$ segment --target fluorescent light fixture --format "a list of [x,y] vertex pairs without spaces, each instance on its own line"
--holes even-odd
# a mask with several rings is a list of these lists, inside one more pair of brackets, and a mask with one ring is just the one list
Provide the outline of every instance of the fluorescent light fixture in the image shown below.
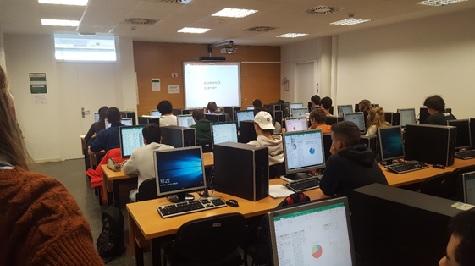
[[446,6],[450,4],[453,4],[468,1],[466,0],[427,0],[417,3],[420,4],[432,6]]
[[88,0],[38,0],[38,3],[43,4],[54,4],[71,5],[82,6],[86,6],[88,2]]
[[276,37],[290,38],[294,38],[299,37],[306,36],[309,34],[301,33],[288,33],[281,35],[280,35]]
[[75,20],[57,19],[41,19],[41,25],[48,26],[77,26],[81,23],[80,22],[79,20]]
[[187,33],[192,33],[199,34],[204,33],[210,30],[211,29],[201,28],[200,28],[187,27],[183,28],[179,30],[178,31],[178,32]]
[[212,16],[230,17],[233,18],[241,18],[254,14],[258,12],[258,10],[247,9],[231,8],[225,8],[216,13],[212,14]]
[[345,19],[330,23],[330,25],[341,25],[345,26],[354,25],[366,22],[371,21],[371,19],[365,19],[347,18],[349,19]]

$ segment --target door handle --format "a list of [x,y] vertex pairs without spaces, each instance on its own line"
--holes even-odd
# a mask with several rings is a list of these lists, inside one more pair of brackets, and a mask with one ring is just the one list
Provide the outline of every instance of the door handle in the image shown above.
[[82,118],[85,118],[87,114],[90,114],[90,111],[89,110],[85,110],[85,108],[83,107],[81,107],[81,114]]

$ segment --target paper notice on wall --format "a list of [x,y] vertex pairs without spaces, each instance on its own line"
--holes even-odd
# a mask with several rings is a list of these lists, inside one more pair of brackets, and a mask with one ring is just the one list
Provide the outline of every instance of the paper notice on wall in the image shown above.
[[160,79],[153,79],[151,80],[152,84],[152,91],[159,91],[161,90]]
[[168,85],[168,93],[171,94],[178,94],[180,92],[179,85]]
[[47,104],[47,94],[32,94],[32,103],[35,104]]
[[46,74],[44,73],[31,73],[29,74],[30,82],[30,93],[33,94],[46,94],[47,92],[47,87]]

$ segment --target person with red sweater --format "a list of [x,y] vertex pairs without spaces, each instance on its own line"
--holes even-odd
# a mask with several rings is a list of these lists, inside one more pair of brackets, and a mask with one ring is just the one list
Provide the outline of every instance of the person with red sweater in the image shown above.
[[59,181],[44,175],[28,172],[28,163],[29,159],[20,129],[16,119],[13,98],[8,89],[6,76],[0,65],[0,203],[0,265],[104,265],[94,246],[89,224],[81,212],[77,204],[71,195]]

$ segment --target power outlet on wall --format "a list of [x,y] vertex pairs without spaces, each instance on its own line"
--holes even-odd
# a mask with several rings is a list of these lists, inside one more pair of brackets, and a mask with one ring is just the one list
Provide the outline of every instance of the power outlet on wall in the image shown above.
[[174,76],[175,78],[178,77],[178,73],[173,73],[171,74],[173,78]]

